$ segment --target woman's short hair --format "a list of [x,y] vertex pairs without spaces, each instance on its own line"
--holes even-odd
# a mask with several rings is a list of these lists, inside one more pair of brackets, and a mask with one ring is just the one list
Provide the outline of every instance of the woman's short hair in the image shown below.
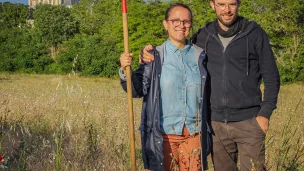
[[171,11],[172,11],[173,8],[178,7],[182,7],[188,10],[190,14],[191,20],[192,18],[192,12],[190,8],[186,5],[181,3],[173,3],[175,4],[171,4],[170,6],[166,11],[165,16],[165,20],[167,20],[169,16]]

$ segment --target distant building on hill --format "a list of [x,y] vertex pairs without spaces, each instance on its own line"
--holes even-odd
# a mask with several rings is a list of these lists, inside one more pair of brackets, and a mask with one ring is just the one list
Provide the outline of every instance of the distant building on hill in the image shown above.
[[29,16],[27,20],[27,24],[31,26],[34,26],[33,9],[34,9],[36,5],[42,4],[59,5],[64,5],[68,7],[72,7],[72,5],[80,2],[80,0],[28,0],[29,11]]
[[28,4],[30,8],[35,8],[36,5],[40,4],[44,4],[59,5],[64,5],[70,7],[74,4],[77,3],[79,3],[80,0],[28,0]]

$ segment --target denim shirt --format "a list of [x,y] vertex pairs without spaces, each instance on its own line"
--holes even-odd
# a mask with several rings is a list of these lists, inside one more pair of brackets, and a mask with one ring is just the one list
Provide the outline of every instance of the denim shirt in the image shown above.
[[199,100],[201,88],[201,83],[200,74],[196,58],[194,54],[194,47],[188,42],[186,46],[182,49],[178,49],[169,39],[165,43],[163,64],[162,65],[160,83],[160,121],[161,131],[166,134],[172,134],[181,135],[183,127],[185,124],[191,134],[200,132],[201,119],[199,113]]

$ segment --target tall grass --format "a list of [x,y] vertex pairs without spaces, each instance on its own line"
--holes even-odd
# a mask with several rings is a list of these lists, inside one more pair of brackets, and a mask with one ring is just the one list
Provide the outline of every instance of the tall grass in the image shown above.
[[274,112],[271,118],[270,127],[269,133],[266,138],[267,142],[266,141],[267,152],[266,150],[267,158],[267,166],[268,170],[280,170],[278,171],[288,170],[292,171],[299,170],[304,170],[304,108],[304,85],[302,82],[301,84],[297,84],[282,86],[279,95],[278,108]]
[[[69,170],[74,171],[81,170],[130,170],[131,163],[130,158],[129,138],[126,94],[122,91],[118,80],[105,79],[96,77],[86,78],[80,78],[76,76],[30,75],[13,75],[1,73],[0,78],[0,154],[7,159],[7,170],[31,170],[35,171],[48,170]],[[292,85],[282,86],[279,98],[278,108],[271,117],[270,130],[267,136],[267,167],[271,170],[304,170],[303,164],[304,158],[303,146],[304,96],[304,84],[294,84]],[[138,130],[136,132],[136,153],[138,170],[143,170],[143,165],[141,159],[140,139]],[[135,126],[139,127],[141,107],[141,99],[134,99]]]

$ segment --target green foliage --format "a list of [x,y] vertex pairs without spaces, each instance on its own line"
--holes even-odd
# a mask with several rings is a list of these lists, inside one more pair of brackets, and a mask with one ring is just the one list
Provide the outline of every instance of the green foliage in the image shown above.
[[[117,70],[119,66],[119,56],[124,51],[121,6],[121,0],[81,0],[79,4],[75,4],[71,9],[64,6],[39,5],[33,10],[29,10],[25,5],[6,3],[0,3],[0,71],[36,73],[55,73],[59,74],[70,73],[79,73],[83,75],[97,75],[109,77],[117,75]],[[282,83],[287,83],[304,80],[304,4],[303,0],[294,1],[276,0],[242,0],[239,13],[248,19],[257,21],[266,31],[269,37],[281,76]],[[141,0],[128,0],[129,51],[134,53],[134,61],[132,67],[137,68],[139,51],[147,44],[159,45],[166,40],[167,36],[163,28],[162,21],[164,19],[165,11],[171,3],[180,2],[189,5],[193,14],[193,23],[192,34],[217,17],[209,5],[210,0],[173,0],[169,2],[151,0],[147,1]],[[31,18],[33,14],[34,19],[34,28],[26,25],[27,18]]]
[[304,36],[303,32],[304,28],[304,2],[301,0],[297,1],[271,0],[248,0],[243,2],[240,10],[241,14],[253,20],[256,20],[265,30],[268,34],[270,39],[279,69],[281,76],[281,82],[285,83],[290,82],[299,81],[303,81],[303,77],[304,67],[303,63],[304,57]]
[[76,37],[70,40],[71,41],[66,42],[65,46],[70,47],[66,51],[61,53],[56,59],[56,60],[60,67],[59,68],[60,72],[64,72],[66,73],[71,72],[73,68],[73,64],[76,65],[74,69],[84,75],[98,75],[108,77],[115,75],[118,69],[118,60],[117,56],[119,56],[119,52],[115,48],[116,45],[114,41],[111,41],[105,37],[96,34],[92,36],[88,37],[84,35],[74,36]]
[[[209,5],[210,0],[183,0],[182,3],[187,4],[190,8],[192,12],[193,18],[193,24],[192,31],[193,29],[193,34],[200,28],[205,27],[203,26],[207,23],[215,20],[216,16],[212,9]],[[176,0],[173,2],[181,2],[177,0]]]
[[0,51],[3,53],[0,53],[0,71],[20,72],[33,73],[47,73],[46,67],[54,61],[47,55],[47,51],[45,45],[41,43],[38,36],[31,29],[27,28],[22,30],[18,28],[12,29],[7,29],[0,31]]
[[9,29],[17,27],[22,28],[26,23],[26,19],[28,15],[28,9],[25,5],[21,4],[12,4],[8,2],[2,3],[0,2],[0,30],[8,28]]
[[43,4],[44,5],[40,5],[36,6],[36,8],[34,12],[34,22],[35,26],[34,28],[41,37],[42,39],[46,44],[51,46],[52,50],[51,54],[54,59],[57,54],[58,46],[58,45],[64,41],[74,36],[74,34],[78,32],[77,22],[75,20],[71,14],[70,9],[64,6],[55,6]]
[[58,44],[63,42],[61,41],[67,40],[74,35],[77,31],[77,26],[75,21],[70,12],[70,9],[64,6],[57,6],[47,5],[43,4],[45,5],[38,5],[35,10],[34,12],[35,28],[40,33],[42,38],[48,43],[52,44],[53,45]]
[[72,9],[72,14],[75,18],[77,22],[79,25],[80,32],[84,34],[92,35],[99,32],[98,31],[103,24],[103,20],[100,16],[99,18],[98,12],[95,7],[96,7],[95,2],[94,0],[83,0],[78,4],[74,5]]

